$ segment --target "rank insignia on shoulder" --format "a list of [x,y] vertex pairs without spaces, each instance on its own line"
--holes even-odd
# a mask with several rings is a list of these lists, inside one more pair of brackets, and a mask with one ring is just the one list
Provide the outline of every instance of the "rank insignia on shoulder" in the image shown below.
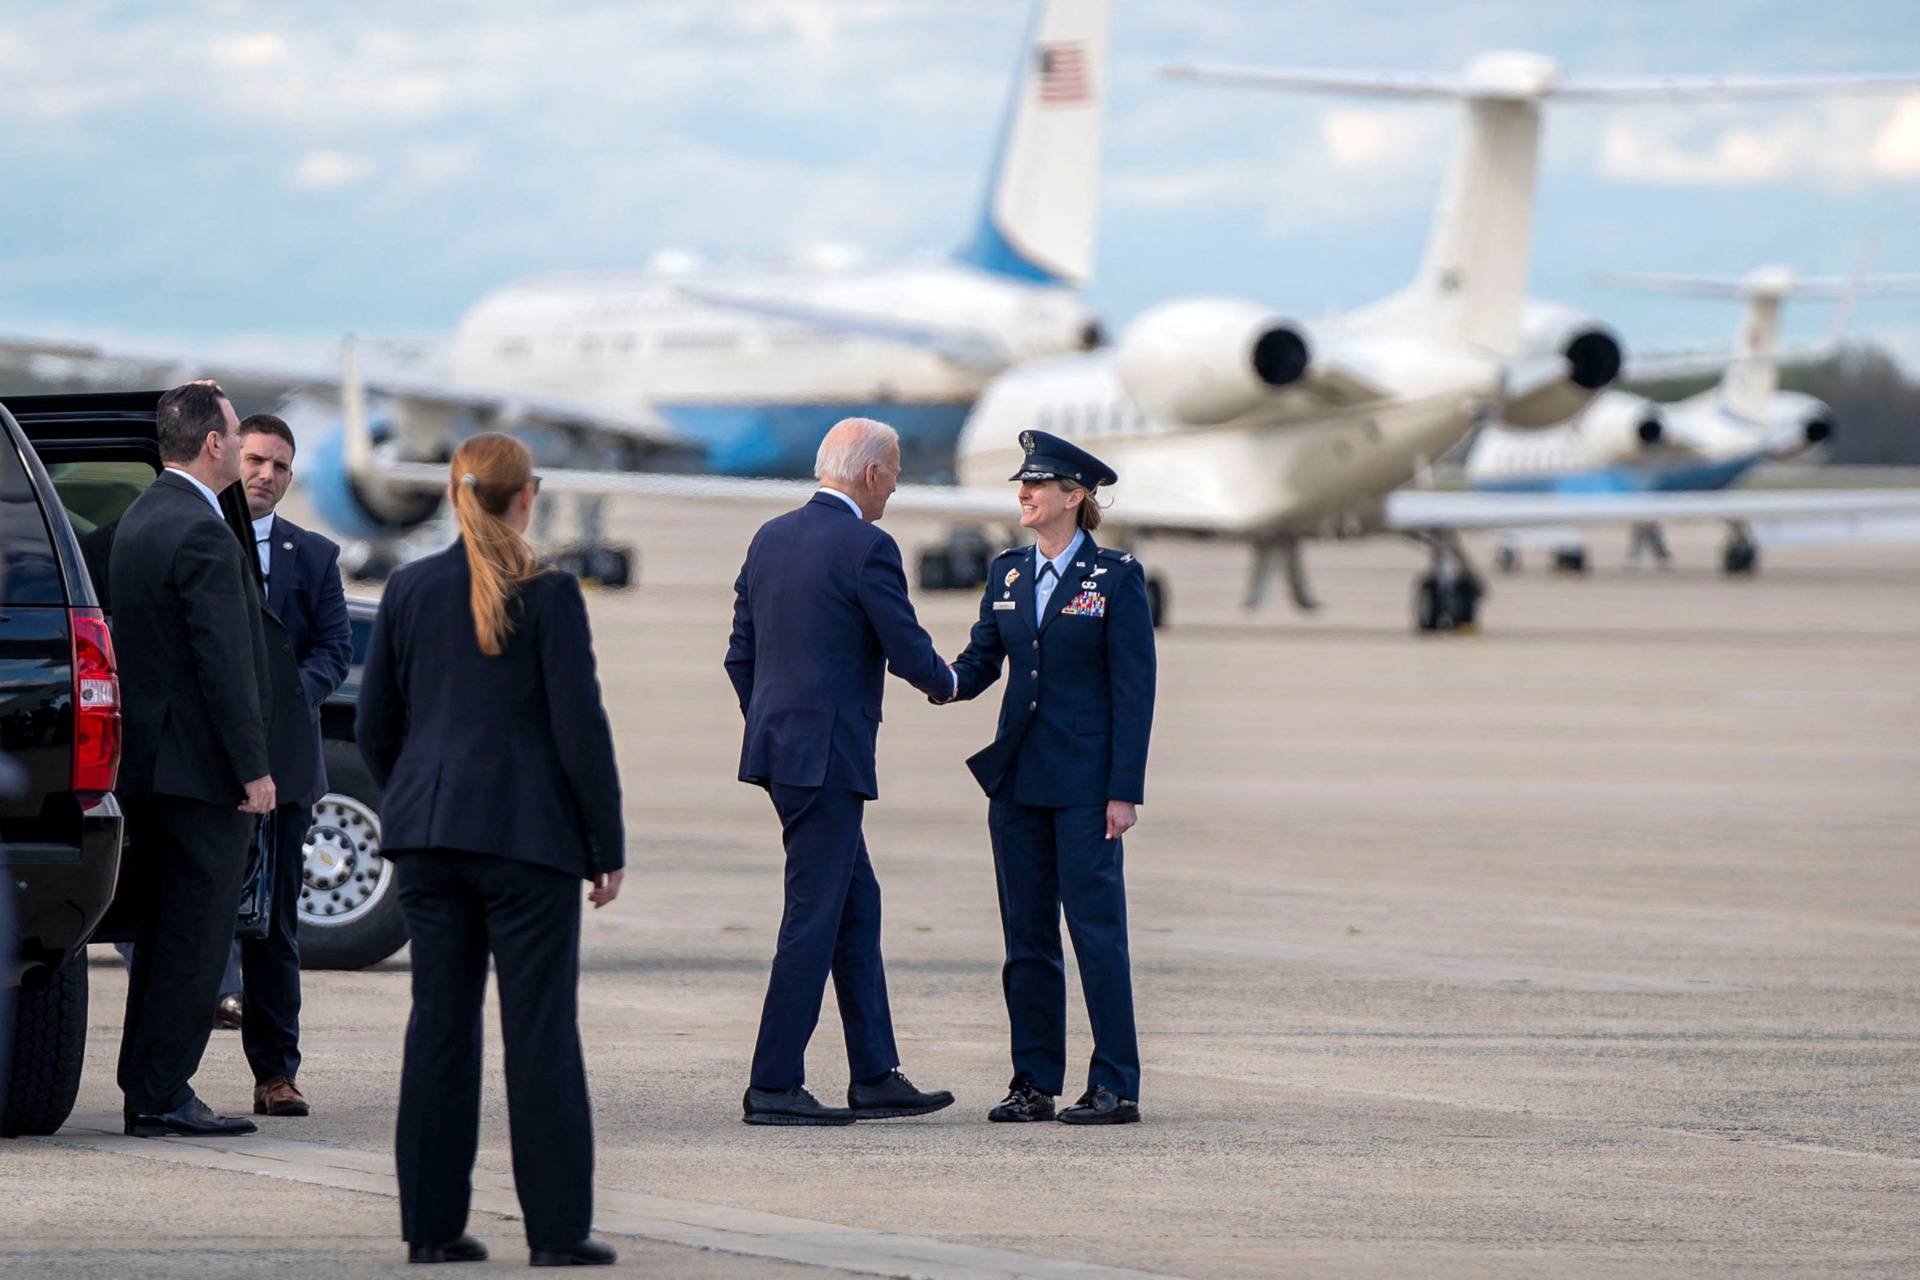
[[1008,570],[1003,580],[1003,586],[1010,588],[1020,577],[1020,571],[1016,568]]
[[1121,559],[1123,563],[1130,563],[1134,560],[1134,556],[1130,553],[1126,553],[1122,555]]

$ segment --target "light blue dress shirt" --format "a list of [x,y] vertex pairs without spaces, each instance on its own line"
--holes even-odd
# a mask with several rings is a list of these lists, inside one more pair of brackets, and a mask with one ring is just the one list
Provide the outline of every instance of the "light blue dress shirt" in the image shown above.
[[[1085,540],[1085,531],[1076,531],[1074,537],[1060,554],[1050,560],[1044,558],[1037,543],[1035,545],[1035,573],[1036,579],[1035,620],[1044,618],[1048,602],[1054,590],[1066,576],[1073,558]],[[1046,572],[1047,565],[1052,565],[1053,572]]]
[[169,464],[166,469],[172,471],[190,483],[205,497],[216,513],[224,519],[217,496],[209,487],[183,468]]

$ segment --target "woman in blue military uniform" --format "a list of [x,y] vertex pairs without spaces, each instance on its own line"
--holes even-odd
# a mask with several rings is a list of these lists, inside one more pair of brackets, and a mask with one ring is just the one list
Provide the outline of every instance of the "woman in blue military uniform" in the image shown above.
[[967,762],[989,799],[989,821],[1006,950],[1002,981],[1010,1017],[1013,1072],[1009,1096],[989,1113],[994,1122],[1053,1120],[1066,1071],[1066,989],[1059,923],[1063,908],[1073,941],[1095,1041],[1085,1095],[1056,1117],[1067,1124],[1119,1124],[1139,1120],[1139,1063],[1132,1003],[1121,841],[1141,804],[1155,689],[1155,651],[1145,575],[1134,556],[1095,545],[1092,534],[1101,521],[1095,491],[1118,477],[1094,456],[1052,435],[1032,430],[1019,438],[1026,457],[1017,475],[1021,525],[1035,532],[1035,546],[1004,551],[992,562],[980,613],[965,651],[954,664],[960,700],[978,696],[1010,666],[995,741]]

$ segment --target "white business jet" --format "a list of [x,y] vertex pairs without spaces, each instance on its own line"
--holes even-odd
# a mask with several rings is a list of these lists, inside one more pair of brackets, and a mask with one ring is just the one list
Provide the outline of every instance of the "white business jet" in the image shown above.
[[[1433,564],[1418,580],[1415,621],[1424,630],[1471,625],[1482,588],[1461,550],[1458,530],[1544,522],[1533,495],[1394,493],[1492,412],[1521,429],[1545,428],[1579,411],[1619,373],[1621,348],[1606,327],[1567,308],[1526,301],[1541,104],[1547,101],[1667,100],[1708,95],[1828,92],[1888,87],[1892,79],[1871,77],[1572,80],[1550,58],[1522,52],[1479,56],[1457,77],[1175,69],[1180,78],[1270,88],[1444,99],[1464,104],[1465,127],[1419,271],[1406,289],[1357,312],[1307,325],[1255,301],[1191,298],[1152,308],[1130,325],[1114,349],[1028,361],[995,379],[969,417],[960,441],[957,487],[903,486],[893,507],[982,520],[1007,519],[1020,431],[1042,427],[1084,443],[1120,472],[1112,518],[1129,538],[1189,533],[1247,542],[1257,551],[1249,604],[1258,602],[1283,564],[1297,604],[1313,606],[1298,551],[1305,538],[1396,532],[1427,544]],[[791,501],[809,486],[653,476],[549,476],[550,481],[606,492],[671,493]],[[1554,523],[1704,517],[1699,508],[1665,504],[1656,518],[1624,503],[1735,497],[1758,505],[1780,496],[1817,511],[1825,494],[1603,495],[1609,505],[1570,510],[1567,498],[1551,500]],[[922,556],[922,585],[965,587],[982,581],[985,552],[976,538],[959,538]],[[1149,586],[1165,618],[1165,583]],[[421,470],[421,484],[445,483],[443,474]]]
[[[339,369],[253,368],[196,357],[117,357],[90,347],[26,340],[0,341],[0,360],[60,360],[88,366],[92,376],[178,380],[189,375],[300,389],[282,409],[300,436],[303,490],[331,531],[357,544],[370,571],[393,564],[441,512],[440,490],[391,482],[388,466],[445,459],[458,439],[477,430],[509,430],[528,440],[542,468],[613,472],[662,467],[744,476],[806,476],[825,429],[844,415],[880,416],[900,428],[907,471],[935,480],[950,477],[955,442],[972,403],[995,373],[1028,358],[1095,347],[1103,340],[1098,320],[1077,291],[1093,267],[1108,40],[1108,0],[1035,0],[978,219],[969,239],[953,253],[866,268],[828,260],[780,270],[705,270],[681,260],[644,272],[547,276],[512,283],[482,297],[464,313],[433,376],[376,371],[348,350]],[[600,542],[598,504],[582,490],[582,545],[561,559],[584,575],[623,585],[631,573],[631,555]],[[351,409],[362,417],[366,437],[351,443],[341,428]]]
[[[1827,342],[1801,358],[1818,359],[1837,350],[1854,300],[1920,292],[1920,276],[1807,278],[1786,267],[1769,265],[1737,277],[1607,274],[1596,278],[1615,287],[1684,296],[1733,299],[1744,304],[1731,353],[1712,361],[1685,356],[1631,362],[1625,376],[1633,381],[1718,373],[1716,385],[1682,400],[1662,403],[1621,389],[1605,391],[1580,415],[1544,432],[1519,432],[1491,422],[1475,436],[1465,462],[1466,477],[1475,489],[1497,492],[1560,493],[1697,491],[1728,488],[1758,464],[1801,457],[1831,438],[1838,427],[1832,408],[1812,395],[1779,389],[1780,321],[1784,301],[1795,296],[1839,302]],[[1721,563],[1727,574],[1750,574],[1758,567],[1758,546],[1746,521],[1731,521]],[[1585,548],[1577,539],[1549,536],[1557,568],[1580,573],[1585,567]],[[1636,528],[1633,555],[1644,547],[1663,565],[1670,560],[1659,527],[1651,524]],[[1518,568],[1517,543],[1503,542],[1496,561],[1506,571]]]

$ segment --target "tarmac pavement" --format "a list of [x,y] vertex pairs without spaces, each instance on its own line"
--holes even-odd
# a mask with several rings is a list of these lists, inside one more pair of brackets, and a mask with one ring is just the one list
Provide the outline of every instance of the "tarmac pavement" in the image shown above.
[[[593,595],[591,610],[627,788],[631,872],[621,900],[586,920],[582,1012],[599,1142],[597,1223],[639,1273],[694,1277],[806,1274],[1309,1276],[1905,1275],[1920,1270],[1920,990],[1920,552],[1808,547],[1770,553],[1756,581],[1721,579],[1707,536],[1677,536],[1675,573],[1621,573],[1618,546],[1596,539],[1593,578],[1494,578],[1481,635],[1419,638],[1407,631],[1415,549],[1388,541],[1312,549],[1322,616],[1238,612],[1245,553],[1212,545],[1149,544],[1143,557],[1173,584],[1147,796],[1127,851],[1146,1123],[1107,1131],[986,1123],[1008,1075],[997,918],[982,799],[960,761],[989,738],[996,698],[940,709],[891,684],[868,836],[886,900],[888,977],[907,1073],[960,1099],[938,1116],[829,1130],[747,1128],[737,1111],[781,903],[777,823],[764,796],[733,781],[740,722],[721,668],[731,583],[751,522],[681,502],[617,517],[644,553],[638,590]],[[408,994],[405,952],[369,972],[308,974],[301,1078],[316,1115],[265,1122],[258,1140],[139,1142],[114,1135],[112,1070],[124,978],[96,948],[90,1063],[75,1124],[56,1139],[0,1145],[0,1276],[384,1276],[399,1259],[390,1136]],[[491,1036],[474,1228],[504,1267],[524,1265],[511,1193],[497,1036]],[[250,1086],[236,1034],[217,1033],[196,1085],[216,1108],[245,1110]],[[837,1097],[847,1076],[830,990],[809,1065],[817,1093]],[[943,652],[963,644],[973,598],[918,597]],[[1073,983],[1072,1054],[1091,1048]],[[889,521],[909,553],[931,526]]]

